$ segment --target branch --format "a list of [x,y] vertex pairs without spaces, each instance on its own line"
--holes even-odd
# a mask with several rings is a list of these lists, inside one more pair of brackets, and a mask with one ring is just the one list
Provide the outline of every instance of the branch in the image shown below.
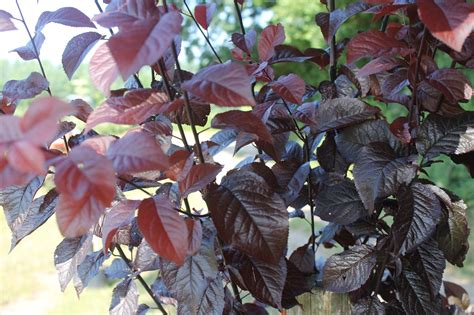
[[[157,297],[155,295],[151,289],[143,278],[140,274],[136,275],[137,280],[141,283],[144,288],[156,304],[158,308],[162,313],[166,315],[168,314]],[[121,257],[127,265],[132,272],[134,271],[133,266],[128,258],[125,254],[120,245],[116,245],[116,247]]]
[[[46,75],[42,62],[39,56],[39,52],[33,37],[28,27],[25,19],[20,6],[18,0],[16,0],[16,3],[19,13],[21,17],[21,21],[23,24],[29,37],[30,41],[32,44],[34,51],[36,57],[35,58],[37,61],[39,65],[41,71],[44,78],[49,82]],[[65,146],[66,151],[68,154],[70,150],[65,134],[62,138]],[[53,96],[50,87],[48,82],[48,84],[47,91],[50,96]]]
[[238,2],[234,0],[234,3],[238,17],[239,22],[242,34],[245,35],[245,29],[243,23],[242,15],[241,12],[241,8],[239,6]]
[[[200,163],[205,163],[205,161],[200,142],[199,138],[199,134],[197,132],[192,113],[188,92],[183,90],[183,94],[185,103],[185,108],[188,120],[189,121],[194,138],[198,153],[198,156]],[[171,45],[173,57],[176,65],[176,75],[180,84],[183,82],[181,74],[182,70],[179,63],[177,51],[176,46],[174,40]],[[168,8],[166,0],[162,1],[166,12],[168,12]]]
[[[337,73],[336,42],[336,37],[335,35],[331,38],[330,45],[330,65],[329,72],[330,80],[333,84],[336,79]],[[335,9],[335,0],[329,0],[329,11],[330,13],[334,11]]]

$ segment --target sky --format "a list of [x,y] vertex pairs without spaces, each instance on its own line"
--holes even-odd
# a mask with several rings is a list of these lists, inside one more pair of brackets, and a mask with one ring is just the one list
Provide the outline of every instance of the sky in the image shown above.
[[[54,11],[62,7],[74,7],[80,10],[90,18],[99,13],[94,0],[18,0],[24,16],[30,30],[33,34],[36,22],[42,11]],[[49,60],[56,64],[60,64],[62,53],[68,41],[76,35],[86,31],[91,31],[91,28],[74,28],[52,23],[50,23],[44,28],[43,32],[46,38],[40,53],[41,58]],[[15,24],[18,30],[4,32],[0,32],[0,59],[13,61],[17,60],[21,60],[17,54],[8,52],[14,49],[25,45],[30,41],[22,23],[15,21]],[[10,13],[16,18],[20,17],[15,0],[0,0],[0,10],[4,10]],[[105,35],[109,33],[105,30],[101,28],[98,32]],[[93,54],[89,52],[89,58]]]

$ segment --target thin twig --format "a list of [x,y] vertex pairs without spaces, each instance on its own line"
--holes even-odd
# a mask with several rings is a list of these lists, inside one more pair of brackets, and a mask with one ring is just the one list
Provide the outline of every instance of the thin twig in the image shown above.
[[419,112],[417,104],[417,95],[418,79],[421,62],[422,53],[423,49],[426,39],[427,35],[427,31],[426,27],[424,27],[417,54],[416,64],[415,67],[413,87],[412,98],[409,106],[409,110],[408,121],[410,125],[415,121],[415,130],[418,128],[419,120],[418,118]]
[[[329,70],[330,80],[333,84],[336,79],[337,74],[337,70],[336,49],[336,37],[335,35],[331,38],[330,43],[330,66]],[[335,9],[335,0],[329,0],[329,11],[330,13],[334,11]]]
[[[141,283],[144,288],[153,300],[161,312],[166,315],[168,314],[157,297],[155,295],[149,286],[140,274],[136,275],[137,280]],[[123,250],[120,246],[121,245],[116,245],[116,247],[121,257],[127,265],[130,270],[133,271],[133,266],[128,258],[125,254]]]
[[239,22],[242,34],[245,35],[245,29],[243,24],[243,20],[242,16],[241,9],[239,6],[238,2],[234,0],[234,3],[238,17]]
[[214,48],[211,42],[210,41],[209,37],[205,34],[200,25],[195,18],[191,10],[188,5],[186,0],[184,0],[184,5],[185,5],[190,16],[193,20],[195,24],[205,39],[207,43],[211,49],[216,58],[218,59],[219,63],[223,63],[222,60]]

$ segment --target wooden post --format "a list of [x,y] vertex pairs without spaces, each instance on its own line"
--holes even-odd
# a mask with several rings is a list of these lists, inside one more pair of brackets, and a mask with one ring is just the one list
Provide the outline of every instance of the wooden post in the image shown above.
[[347,315],[351,314],[351,304],[347,294],[339,294],[326,291],[319,289],[315,289],[310,293],[306,293],[297,297],[298,302],[302,305],[302,307],[296,306],[291,309],[286,311],[286,315]]

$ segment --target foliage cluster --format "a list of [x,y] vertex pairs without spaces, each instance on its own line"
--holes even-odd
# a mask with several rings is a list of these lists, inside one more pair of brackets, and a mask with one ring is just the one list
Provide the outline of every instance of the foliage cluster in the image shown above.
[[[315,19],[329,47],[300,49],[285,44],[285,30],[281,24],[268,25],[259,33],[244,28],[242,17],[243,0],[233,2],[241,33],[232,33],[232,60],[224,62],[205,33],[215,16],[216,4],[210,3],[191,7],[148,0],[108,0],[105,12],[96,0],[100,13],[91,20],[74,7],[41,13],[32,35],[17,1],[19,18],[0,10],[0,31],[14,31],[21,22],[32,40],[15,51],[22,60],[37,60],[41,72],[33,72],[22,80],[10,80],[3,85],[0,122],[0,201],[12,234],[12,249],[54,214],[64,238],[53,254],[62,290],[72,281],[79,295],[113,253],[120,255],[105,272],[120,281],[112,292],[111,314],[145,314],[151,306],[138,303],[137,281],[142,284],[164,314],[163,303],[176,305],[179,314],[265,314],[267,306],[280,309],[298,306],[297,296],[317,286],[351,296],[354,314],[460,314],[466,309],[466,292],[458,285],[441,280],[447,262],[461,267],[469,249],[466,204],[452,192],[435,185],[428,177],[421,177],[442,154],[465,166],[474,175],[474,114],[459,105],[471,100],[472,88],[468,78],[458,69],[474,67],[474,6],[461,0],[415,1],[367,0],[336,9],[334,0],[322,1],[329,11],[316,13]],[[109,30],[110,36],[91,30],[71,38],[61,58],[66,75],[71,79],[88,52],[98,44],[89,65],[91,82],[107,97],[101,106],[94,109],[82,99],[65,102],[53,96],[39,54],[45,38],[41,30],[50,23],[95,29],[97,24]],[[194,74],[182,69],[178,58],[181,48],[181,27],[186,16],[192,20],[217,60]],[[274,66],[283,63],[301,63],[308,67],[328,68],[329,79],[314,87],[294,73],[275,76]],[[380,29],[361,30],[353,38],[336,41],[337,29],[351,17],[362,12],[372,14],[375,21],[382,20]],[[235,141],[235,153],[248,146],[257,150],[217,181],[223,167],[212,158]],[[313,229],[307,243],[288,254],[289,220],[307,220]],[[399,103],[409,113],[388,123],[378,104]],[[105,122],[133,126],[122,136],[98,134],[94,128]],[[319,246],[340,246],[343,251],[330,257],[319,269],[314,261]],[[197,128],[206,125],[212,106],[232,108],[214,115],[210,123],[214,135],[202,142]],[[198,211],[189,203],[189,194],[201,194],[208,208]],[[23,116],[14,115],[17,101],[33,99]],[[436,54],[444,54],[452,60],[450,67],[441,67],[436,61]],[[125,197],[134,189],[148,194],[146,199],[135,200]],[[145,88],[139,74],[146,69],[151,72],[150,88]],[[158,278],[150,287],[141,275],[146,272],[156,272]],[[315,216],[329,223],[321,232],[315,233]],[[55,187],[41,197],[37,193],[51,179]],[[102,238],[103,248],[91,252],[93,237]],[[120,76],[126,83],[123,89],[111,90],[112,85]],[[243,301],[244,291],[257,300],[253,303]],[[184,130],[186,124],[192,130],[193,144]],[[70,135],[74,128],[81,128],[81,134]],[[346,65],[336,62],[343,54]],[[58,121],[73,116],[75,121]],[[48,97],[37,97],[46,90]]]

